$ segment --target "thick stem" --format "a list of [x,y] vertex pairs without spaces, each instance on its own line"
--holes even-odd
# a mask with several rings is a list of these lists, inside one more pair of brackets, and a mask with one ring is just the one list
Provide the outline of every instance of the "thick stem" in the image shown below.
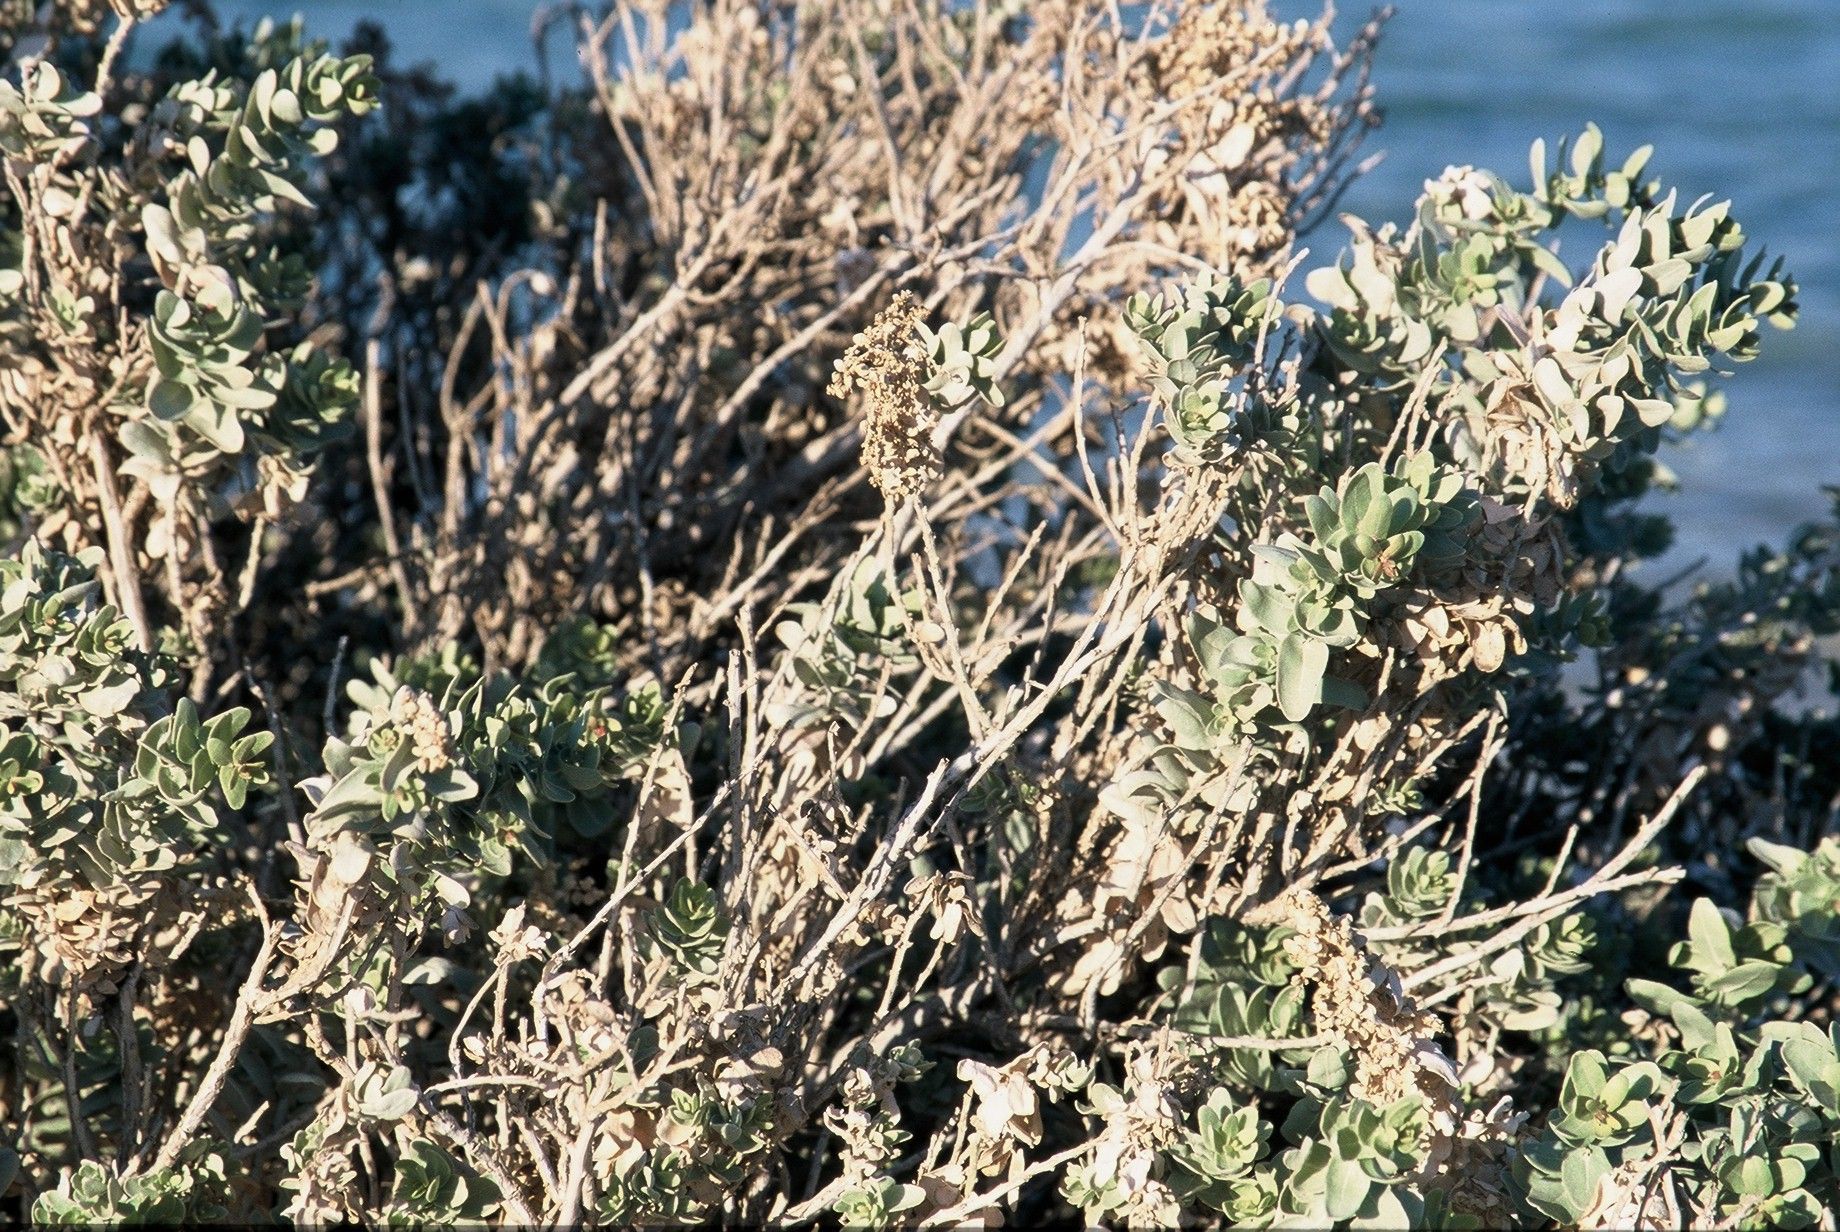
[[265,906],[251,889],[263,927],[263,941],[240,991],[218,1051],[187,1108],[159,1151],[154,1164],[155,1170],[171,1167],[186,1144],[201,1126],[222,1092],[255,1019],[258,1003],[262,998],[262,986],[274,956],[279,931],[268,920]]
[[365,424],[367,464],[388,558],[389,569],[402,605],[405,625],[412,635],[419,624],[413,602],[414,593],[403,560],[403,548],[395,521],[388,474],[385,467],[381,441],[381,344],[374,338],[367,343],[363,407]]
[[138,644],[143,651],[153,650],[153,637],[143,603],[140,575],[124,523],[115,472],[107,441],[99,429],[92,427],[88,435],[89,448],[102,511],[117,599],[135,632]]

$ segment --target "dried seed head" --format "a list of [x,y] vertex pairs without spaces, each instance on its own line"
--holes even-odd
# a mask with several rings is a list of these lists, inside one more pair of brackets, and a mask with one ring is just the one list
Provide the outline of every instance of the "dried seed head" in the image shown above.
[[855,339],[838,364],[828,392],[839,399],[859,390],[863,398],[863,462],[874,484],[891,504],[917,496],[939,472],[939,454],[931,439],[939,415],[925,387],[930,360],[919,303],[904,290]]
[[1278,905],[1295,934],[1285,940],[1285,949],[1312,988],[1314,1010],[1321,1028],[1347,1045],[1356,1069],[1350,1092],[1383,1107],[1413,1093],[1442,1098],[1454,1084],[1452,1066],[1432,1039],[1437,1023],[1432,1016],[1411,1006],[1399,991],[1394,976],[1372,960],[1356,938],[1347,920],[1334,917],[1317,897],[1305,891],[1295,891]]

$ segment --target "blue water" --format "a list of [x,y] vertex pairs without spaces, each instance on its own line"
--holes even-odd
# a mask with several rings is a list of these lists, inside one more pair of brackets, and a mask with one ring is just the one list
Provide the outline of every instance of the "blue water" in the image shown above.
[[[1840,483],[1840,0],[1400,0],[1379,54],[1375,78],[1387,121],[1368,148],[1387,157],[1344,198],[1343,208],[1373,220],[1406,219],[1423,181],[1453,163],[1488,167],[1524,184],[1528,142],[1575,133],[1593,119],[1605,130],[1612,156],[1648,142],[1657,146],[1651,169],[1692,197],[1707,192],[1729,197],[1751,237],[1786,257],[1801,284],[1802,322],[1791,334],[1768,333],[1762,358],[1741,368],[1727,387],[1730,409],[1723,425],[1666,454],[1683,490],[1653,500],[1677,522],[1678,543],[1663,569],[1710,556],[1715,571],[1741,547],[1774,539],[1829,506],[1819,486]],[[500,71],[532,65],[530,0],[219,0],[218,11],[233,19],[304,12],[315,31],[338,36],[362,18],[383,19],[404,59],[431,61],[461,86],[478,87]],[[1326,259],[1341,242],[1333,223],[1312,237],[1312,247]],[[1309,0],[1274,0],[1286,16],[1313,13]],[[567,44],[552,38],[552,64],[567,64]],[[1365,12],[1351,4],[1343,24],[1351,27]]]

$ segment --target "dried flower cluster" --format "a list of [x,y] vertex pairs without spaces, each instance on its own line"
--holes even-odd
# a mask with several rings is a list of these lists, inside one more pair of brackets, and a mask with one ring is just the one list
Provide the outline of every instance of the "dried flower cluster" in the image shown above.
[[930,375],[928,347],[924,346],[920,308],[911,293],[903,291],[855,338],[839,363],[827,392],[841,400],[857,390],[863,402],[862,460],[872,482],[892,504],[918,497],[939,472],[940,458],[932,438],[940,417],[926,386]]
[[1282,946],[1310,987],[1315,1021],[1353,1058],[1354,1072],[1347,1088],[1349,1095],[1383,1107],[1407,1098],[1423,1097],[1435,1103],[1446,1100],[1458,1081],[1453,1067],[1435,1042],[1436,1018],[1411,1006],[1392,972],[1376,967],[1356,941],[1349,921],[1334,919],[1320,900],[1306,891],[1294,891],[1272,905],[1274,918],[1292,931]]

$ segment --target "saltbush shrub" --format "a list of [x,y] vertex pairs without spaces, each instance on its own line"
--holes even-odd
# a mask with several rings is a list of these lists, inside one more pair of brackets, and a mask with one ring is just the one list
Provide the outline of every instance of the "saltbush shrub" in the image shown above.
[[160,0],[48,5],[0,2],[0,417],[0,1210],[39,1222],[941,1226],[1831,1226],[1840,1128],[1840,726],[1822,707],[1840,681],[1821,640],[1840,629],[1840,528],[1812,525],[1706,581],[1654,580],[1666,446],[1721,416],[1717,381],[1795,319],[1797,288],[1720,203],[1685,200],[1595,129],[1533,152],[1526,175],[1454,167],[1427,185],[1407,225],[1324,227],[1376,115],[1366,79],[1379,19],[1337,47],[1328,20],[1278,22],[1260,2],[621,0],[548,12],[574,31],[584,76],[513,78],[472,99],[396,62],[376,28],[336,52],[295,24],[223,29],[197,4],[148,28]]

